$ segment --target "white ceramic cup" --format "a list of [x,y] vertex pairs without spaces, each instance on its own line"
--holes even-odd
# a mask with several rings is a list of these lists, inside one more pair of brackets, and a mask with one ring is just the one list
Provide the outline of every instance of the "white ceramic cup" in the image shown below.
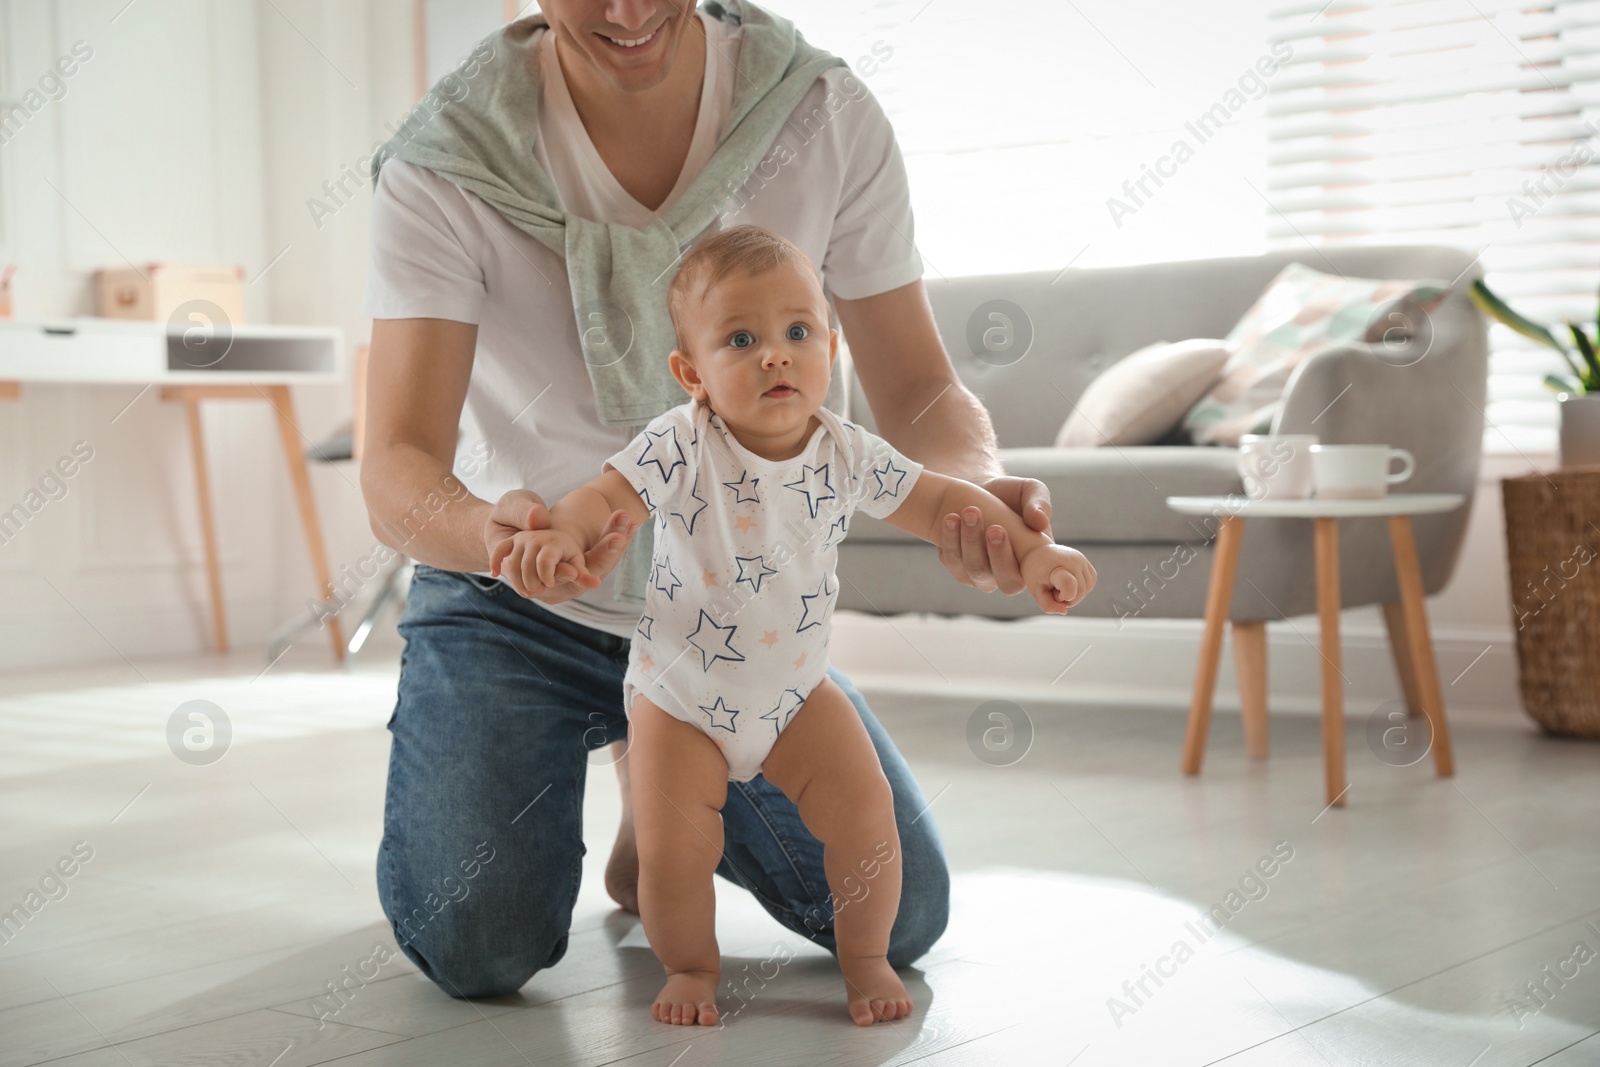
[[1236,467],[1243,481],[1247,496],[1253,500],[1305,499],[1312,495],[1314,482],[1310,453],[1319,440],[1315,435],[1252,435],[1241,436]]
[[[1366,499],[1386,496],[1389,486],[1409,479],[1415,471],[1415,458],[1408,450],[1383,445],[1348,444],[1344,445],[1316,445],[1310,449],[1317,497],[1327,499]],[[1395,471],[1390,470],[1394,459],[1402,461],[1402,469]]]

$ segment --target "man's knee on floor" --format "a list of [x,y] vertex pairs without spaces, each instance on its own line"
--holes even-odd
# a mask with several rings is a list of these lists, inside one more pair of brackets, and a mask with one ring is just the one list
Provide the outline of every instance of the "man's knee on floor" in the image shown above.
[[[568,947],[568,934],[563,933],[553,939],[533,936],[490,947],[481,944],[441,937],[400,940],[401,949],[420,971],[448,995],[458,998],[505,996],[516,993],[539,971],[553,965],[563,957]],[[396,927],[396,937],[402,937],[402,930]]]
[[942,867],[933,871],[919,872],[914,881],[908,881],[903,885],[900,906],[892,931],[887,957],[891,966],[900,967],[909,965],[928,952],[946,930],[949,918],[950,886],[948,871]]

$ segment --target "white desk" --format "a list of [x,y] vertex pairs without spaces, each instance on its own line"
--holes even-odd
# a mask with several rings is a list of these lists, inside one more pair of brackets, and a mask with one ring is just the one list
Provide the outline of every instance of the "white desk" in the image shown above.
[[[1326,797],[1329,806],[1343,806],[1346,794],[1341,649],[1339,635],[1340,589],[1337,523],[1340,518],[1387,517],[1401,601],[1398,612],[1384,609],[1408,705],[1420,708],[1430,724],[1436,772],[1441,777],[1453,774],[1453,758],[1423,595],[1423,589],[1410,515],[1451,511],[1465,501],[1460,494],[1392,494],[1381,498],[1354,500],[1322,499],[1254,501],[1246,497],[1168,497],[1167,505],[1182,514],[1218,516],[1220,524],[1205,611],[1205,625],[1182,758],[1182,770],[1191,776],[1200,772],[1209,725],[1219,660],[1246,518],[1301,518],[1315,521],[1315,562],[1322,663],[1321,678]],[[1253,758],[1266,756],[1265,622],[1233,623],[1247,751]]]
[[259,385],[337,382],[343,378],[343,336],[337,328],[257,325],[237,326],[213,336],[197,328],[180,332],[164,323],[88,317],[32,321],[0,319],[0,379],[22,382],[187,385],[226,383]]
[[[26,382],[58,384],[138,384],[159,387],[162,399],[185,404],[194,462],[217,649],[229,649],[214,516],[207,472],[199,404],[206,400],[237,399],[266,401],[273,408],[310,555],[325,600],[333,596],[332,578],[303,451],[308,442],[295,421],[291,384],[330,384],[344,380],[343,334],[336,328],[277,326],[238,326],[220,334],[169,330],[166,323],[81,317],[40,321],[0,320],[0,399],[17,399]],[[345,646],[338,617],[328,619],[334,656],[343,661]]]

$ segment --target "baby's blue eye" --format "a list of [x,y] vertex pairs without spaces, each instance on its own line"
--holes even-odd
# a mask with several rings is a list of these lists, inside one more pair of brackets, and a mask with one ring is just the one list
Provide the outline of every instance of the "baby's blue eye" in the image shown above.
[[754,343],[754,338],[752,334],[747,331],[737,331],[729,340],[730,345],[735,348],[741,348],[748,347]]
[[787,333],[788,338],[793,341],[804,341],[809,335],[809,329],[804,325],[799,323],[790,326]]

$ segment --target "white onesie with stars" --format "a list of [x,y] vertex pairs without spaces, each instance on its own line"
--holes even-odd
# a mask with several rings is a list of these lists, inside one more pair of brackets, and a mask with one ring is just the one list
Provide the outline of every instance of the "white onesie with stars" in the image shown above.
[[631,443],[608,460],[634,487],[654,515],[654,551],[643,616],[633,637],[623,690],[625,712],[630,714],[635,694],[642,694],[675,717],[699,728],[721,747],[732,781],[748,781],[757,775],[774,741],[828,669],[827,647],[837,590],[836,553],[854,509],[882,519],[905,501],[924,468],[879,437],[821,407],[817,425],[801,453],[790,460],[770,461],[747,451],[705,403],[691,400],[656,417]]

